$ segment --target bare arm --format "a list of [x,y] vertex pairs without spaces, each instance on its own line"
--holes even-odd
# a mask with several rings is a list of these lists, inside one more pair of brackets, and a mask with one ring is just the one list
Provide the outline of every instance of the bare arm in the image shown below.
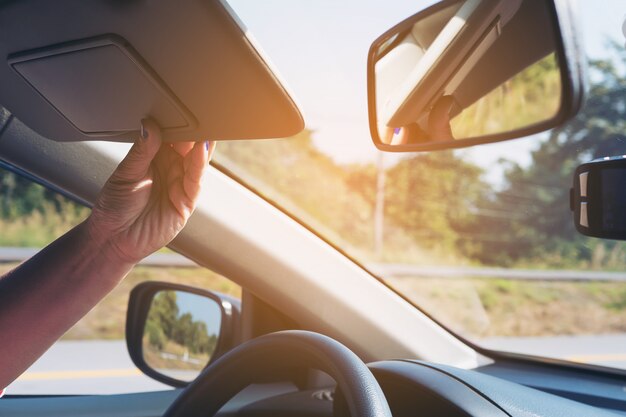
[[214,148],[214,144],[194,143],[161,144],[160,131],[154,123],[145,120],[146,138],[138,140],[105,185],[88,219],[48,246],[36,255],[0,279],[0,333],[2,348],[0,358],[0,389],[8,385],[24,371],[61,336],[119,283],[139,260],[169,243],[184,226],[194,209],[200,190],[200,180]]

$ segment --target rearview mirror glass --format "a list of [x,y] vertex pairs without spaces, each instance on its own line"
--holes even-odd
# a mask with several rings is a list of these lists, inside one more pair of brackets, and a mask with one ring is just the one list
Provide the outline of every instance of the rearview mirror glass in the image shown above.
[[577,231],[587,236],[619,240],[626,240],[626,194],[623,186],[626,182],[626,156],[618,156],[598,159],[581,165],[575,171],[570,203],[571,208],[574,213],[574,221]]
[[439,3],[397,25],[374,42],[370,50],[368,66],[368,81],[370,128],[375,144],[381,150],[412,151],[454,148],[521,137],[556,126],[575,114],[579,107],[582,88],[582,77],[574,75],[567,60],[557,11],[554,2],[543,0],[452,0]]
[[222,311],[220,305],[213,299],[187,292],[168,290],[163,290],[155,293],[147,315],[142,340],[143,358],[146,364],[162,374],[181,381],[192,381],[210,361],[216,350],[219,336],[221,331]]

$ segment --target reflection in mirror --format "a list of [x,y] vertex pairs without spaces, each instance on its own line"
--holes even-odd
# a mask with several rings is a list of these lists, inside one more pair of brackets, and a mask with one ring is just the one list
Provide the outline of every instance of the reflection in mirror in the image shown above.
[[152,301],[147,317],[142,340],[142,344],[144,360],[150,367],[167,376],[184,381],[192,381],[209,362],[216,349],[221,327],[222,313],[220,307],[217,302],[207,297],[180,291],[163,290],[156,293]]
[[408,19],[375,43],[370,53],[373,60],[373,91],[378,141],[387,145],[398,145],[440,143],[504,134],[544,123],[556,118],[561,107],[562,83],[556,48],[557,30],[548,1],[497,0],[444,1],[427,11]]

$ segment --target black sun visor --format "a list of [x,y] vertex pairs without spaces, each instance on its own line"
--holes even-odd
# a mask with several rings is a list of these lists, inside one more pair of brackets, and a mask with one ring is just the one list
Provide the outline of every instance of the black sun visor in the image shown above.
[[6,58],[6,65],[0,67],[0,103],[31,128],[44,136],[57,141],[107,140],[132,142],[138,134],[140,119],[150,117],[162,126],[165,141],[257,139],[291,136],[303,129],[303,121],[298,109],[278,78],[245,34],[245,29],[223,2],[202,0],[148,1],[63,0],[55,2],[32,0],[0,3],[0,50]]

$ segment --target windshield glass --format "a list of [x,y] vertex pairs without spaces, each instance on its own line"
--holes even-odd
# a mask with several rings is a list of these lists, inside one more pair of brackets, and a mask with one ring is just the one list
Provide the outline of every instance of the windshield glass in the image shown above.
[[231,0],[230,4],[257,39],[291,87],[307,122],[307,130],[290,140],[219,143],[216,160],[266,196],[275,201],[366,266],[396,290],[458,334],[484,347],[626,368],[626,248],[622,242],[586,238],[575,232],[569,207],[569,191],[575,166],[598,156],[626,154],[626,53],[621,30],[625,9],[622,1],[580,2],[580,28],[589,60],[591,88],[586,105],[578,117],[562,128],[529,138],[454,151],[399,155],[376,152],[368,132],[365,63],[370,43],[388,28],[432,3],[396,1],[293,2],[289,0],[266,2]]

